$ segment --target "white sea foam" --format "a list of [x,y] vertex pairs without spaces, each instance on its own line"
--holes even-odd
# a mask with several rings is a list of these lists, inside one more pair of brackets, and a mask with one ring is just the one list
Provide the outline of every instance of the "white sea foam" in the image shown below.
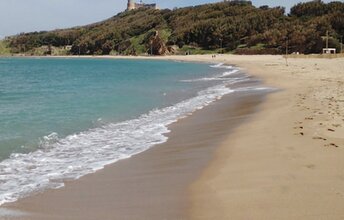
[[203,78],[195,79],[181,80],[181,82],[195,82],[210,81],[221,81],[225,80],[219,77],[205,77]]
[[210,65],[210,67],[215,68],[229,69],[233,69],[233,66],[227,66],[223,64],[225,63],[220,63],[218,64]]
[[42,190],[63,187],[65,179],[75,179],[103,168],[104,166],[132,156],[146,150],[154,145],[166,142],[167,138],[164,134],[168,133],[169,131],[167,126],[181,118],[185,117],[198,109],[200,109],[225,95],[234,92],[225,85],[221,84],[207,89],[198,93],[198,96],[184,101],[172,106],[161,109],[154,110],[136,119],[126,121],[119,123],[109,124],[80,133],[71,135],[64,138],[58,138],[58,134],[53,133],[41,139],[39,150],[26,154],[12,154],[9,159],[0,162],[0,205],[10,202],[14,202],[18,199]]
[[239,70],[238,69],[234,69],[230,71],[228,71],[223,73],[221,77],[227,77],[239,72]]
[[[213,77],[207,77],[195,79],[183,80],[180,82],[194,82],[211,81],[224,81],[233,80],[233,78],[228,78],[228,77],[238,73],[240,72],[240,70],[231,66],[225,66],[221,63],[219,64],[210,66],[210,67],[217,68],[221,68],[230,69],[230,71],[227,71],[220,74],[216,75]],[[245,77],[245,76],[246,75],[242,76]]]
[[0,206],[5,203],[16,201],[18,199],[43,190],[63,187],[65,179],[75,179],[103,168],[107,165],[122,159],[125,159],[142,152],[157,144],[163,143],[167,141],[165,134],[169,132],[168,125],[176,121],[193,113],[193,112],[206,106],[225,95],[234,92],[242,92],[263,90],[270,88],[260,87],[253,87],[239,88],[232,90],[227,86],[251,80],[249,76],[244,74],[235,75],[240,71],[230,66],[225,66],[222,64],[212,66],[215,68],[222,68],[231,70],[213,77],[189,80],[190,82],[201,81],[219,81],[219,85],[211,87],[198,93],[196,97],[183,101],[172,106],[161,109],[156,109],[136,119],[126,121],[119,123],[107,124],[103,124],[102,119],[97,120],[98,128],[91,129],[87,131],[71,135],[60,139],[57,133],[53,133],[40,139],[39,146],[39,150],[26,154],[12,154],[10,158],[0,162]]
[[265,87],[261,87],[257,86],[255,87],[244,87],[235,89],[234,92],[249,92],[264,91],[276,91],[276,89],[275,88]]
[[220,67],[224,65],[224,63],[217,63],[219,64],[210,65],[210,67],[216,68]]

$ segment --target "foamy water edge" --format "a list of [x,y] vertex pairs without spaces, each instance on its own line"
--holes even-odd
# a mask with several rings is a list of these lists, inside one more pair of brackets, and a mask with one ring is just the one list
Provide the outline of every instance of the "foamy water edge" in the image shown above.
[[19,199],[47,189],[56,189],[64,186],[64,180],[71,179],[73,180],[101,169],[105,166],[130,157],[145,151],[155,145],[165,143],[168,138],[164,135],[170,132],[168,126],[182,118],[184,118],[196,111],[203,108],[226,95],[238,91],[244,91],[261,90],[267,88],[261,87],[240,88],[239,90],[232,90],[228,86],[232,84],[248,80],[248,76],[244,76],[232,78],[225,78],[236,74],[240,71],[230,66],[226,66],[222,64],[218,64],[211,67],[227,69],[225,73],[208,80],[217,80],[221,82],[220,84],[199,92],[197,96],[183,101],[169,107],[153,110],[148,113],[143,115],[136,119],[126,121],[119,123],[113,123],[76,134],[70,135],[62,139],[58,139],[58,134],[54,133],[42,138],[39,150],[26,154],[22,154],[16,153],[11,155],[10,158],[0,162],[0,206],[6,203],[14,202]]

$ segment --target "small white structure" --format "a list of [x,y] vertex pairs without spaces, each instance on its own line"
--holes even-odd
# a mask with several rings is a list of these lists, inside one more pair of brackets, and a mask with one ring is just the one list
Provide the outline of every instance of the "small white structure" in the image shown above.
[[69,50],[73,49],[72,48],[72,45],[66,45],[64,48],[64,49]]
[[127,8],[127,12],[128,11],[141,8],[145,8],[156,9],[157,11],[158,7],[157,4],[153,3],[155,4],[147,4],[142,2],[144,1],[140,0],[140,3],[136,3],[136,0],[128,0]]
[[324,48],[323,50],[323,54],[336,54],[336,48]]

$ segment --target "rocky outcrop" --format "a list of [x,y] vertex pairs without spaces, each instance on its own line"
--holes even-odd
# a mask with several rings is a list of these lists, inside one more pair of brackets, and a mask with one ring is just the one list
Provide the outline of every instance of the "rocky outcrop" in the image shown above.
[[149,49],[149,54],[156,55],[164,55],[169,54],[169,51],[163,39],[159,36],[159,32],[158,31],[154,31],[156,32],[151,36],[149,44],[150,48]]

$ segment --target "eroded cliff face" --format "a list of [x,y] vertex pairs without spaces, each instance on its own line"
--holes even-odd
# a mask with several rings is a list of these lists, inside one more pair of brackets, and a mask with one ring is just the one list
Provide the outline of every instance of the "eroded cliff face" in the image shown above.
[[168,48],[165,43],[159,35],[159,31],[155,31],[155,32],[150,39],[150,46],[149,53],[153,55],[164,55],[169,54],[169,52]]

